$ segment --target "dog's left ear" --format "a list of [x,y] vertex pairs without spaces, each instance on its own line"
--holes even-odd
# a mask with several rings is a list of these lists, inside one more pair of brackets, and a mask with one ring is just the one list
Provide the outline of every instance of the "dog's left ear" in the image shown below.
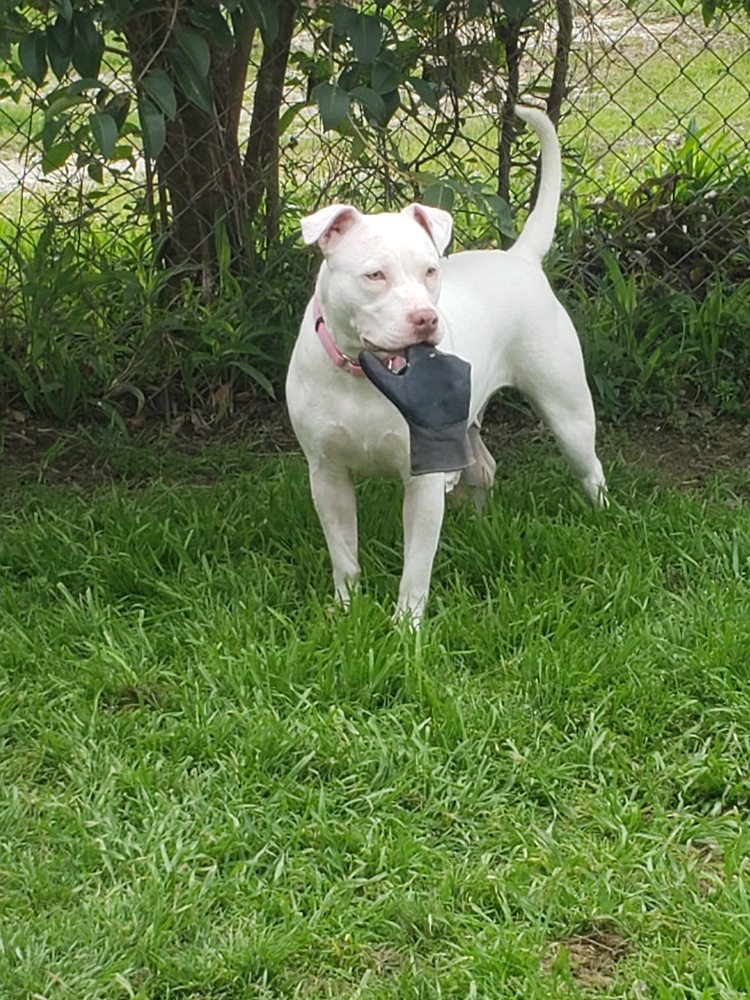
[[440,254],[444,252],[450,241],[452,233],[452,217],[447,211],[437,208],[416,204],[411,204],[402,210],[402,214],[411,216],[425,229],[433,241]]

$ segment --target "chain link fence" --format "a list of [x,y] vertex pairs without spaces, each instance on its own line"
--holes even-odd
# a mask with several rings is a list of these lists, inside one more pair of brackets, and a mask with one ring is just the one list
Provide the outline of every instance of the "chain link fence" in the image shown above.
[[[750,122],[750,16],[741,12],[704,24],[699,7],[683,8],[661,0],[632,7],[615,0],[559,2],[536,6],[531,22],[511,36],[487,18],[435,14],[429,33],[418,36],[407,15],[393,28],[419,45],[419,75],[400,91],[402,104],[384,129],[375,128],[366,100],[354,108],[344,132],[324,127],[312,93],[319,42],[302,25],[295,29],[285,70],[276,150],[268,154],[276,180],[262,194],[265,226],[253,230],[250,269],[262,286],[264,260],[278,272],[280,260],[289,262],[287,297],[305,299],[313,258],[299,253],[297,219],[317,206],[335,201],[352,202],[364,209],[397,208],[414,199],[450,207],[456,218],[456,247],[507,244],[532,198],[537,145],[512,119],[509,106],[516,98],[547,106],[559,124],[566,178],[557,252],[568,255],[567,277],[590,289],[614,259],[619,275],[649,275],[700,299],[717,275],[727,282],[742,282],[750,273],[750,183],[748,141]],[[63,116],[50,103],[63,98],[49,81],[37,88],[7,75],[0,79],[0,208],[2,212],[0,260],[6,306],[25,279],[23,261],[44,238],[63,232],[70,256],[93,227],[101,247],[116,252],[124,234],[138,233],[164,265],[174,262],[169,248],[182,217],[193,219],[191,274],[202,273],[204,296],[213,279],[196,246],[210,246],[212,257],[223,254],[215,204],[206,196],[220,168],[206,158],[205,136],[183,133],[170,161],[145,157],[131,59],[114,43],[107,49],[99,76],[107,85],[92,120],[91,106],[68,89]],[[237,133],[242,157],[264,131],[257,83],[267,51],[255,35]],[[169,182],[192,158],[198,162],[178,200]],[[119,122],[116,138],[101,133],[107,116]],[[101,149],[111,144],[104,164]]]
[[[661,1],[632,8],[614,0],[572,4],[569,66],[559,121],[567,168],[566,205],[573,216],[584,207],[606,206],[622,214],[622,238],[658,264],[682,267],[691,254],[675,259],[676,230],[701,225],[698,241],[706,244],[707,260],[717,267],[735,257],[737,269],[747,264],[747,203],[742,199],[722,221],[717,184],[746,196],[748,127],[750,123],[750,18],[742,13],[704,26],[699,9],[686,11]],[[427,177],[444,186],[439,195],[469,213],[472,193],[495,191],[509,165],[500,163],[502,121],[508,89],[508,57],[492,65],[497,45],[485,20],[459,20],[436,32],[424,60],[425,73],[450,74],[438,107],[422,106],[417,116],[396,115],[385,135],[340,134],[322,130],[317,108],[308,105],[306,69],[292,64],[287,74],[283,116],[290,118],[280,139],[281,202],[302,211],[330,200],[352,200],[366,208],[396,205],[424,193]],[[85,222],[87,206],[121,218],[124,197],[131,199],[133,213],[151,213],[153,226],[173,216],[159,201],[159,188],[136,144],[120,143],[125,158],[105,171],[91,169],[92,158],[69,149],[61,137],[44,148],[45,112],[37,91],[35,114],[30,115],[33,91],[6,81],[0,107],[0,202],[4,215],[29,225],[66,206],[70,222]],[[538,22],[522,31],[518,60],[521,98],[539,102],[548,97],[560,27],[554,6],[538,12]],[[135,94],[128,63],[110,52],[102,77],[113,87],[106,100],[134,107]],[[665,215],[681,184],[703,196],[699,207],[685,196],[680,217],[667,220]],[[239,144],[247,143],[257,64],[250,74]],[[526,151],[512,148],[522,167],[533,160],[533,144]],[[65,129],[73,134],[79,124],[73,114]],[[307,39],[298,35],[293,45],[304,52]],[[514,186],[513,201],[523,198],[523,185]]]

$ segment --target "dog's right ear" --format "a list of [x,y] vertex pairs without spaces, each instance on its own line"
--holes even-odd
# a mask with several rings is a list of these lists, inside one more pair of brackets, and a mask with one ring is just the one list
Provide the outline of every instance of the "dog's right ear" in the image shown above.
[[337,204],[322,209],[313,214],[302,219],[301,226],[303,241],[308,245],[317,242],[325,254],[329,253],[348,229],[360,218],[360,214],[353,206]]

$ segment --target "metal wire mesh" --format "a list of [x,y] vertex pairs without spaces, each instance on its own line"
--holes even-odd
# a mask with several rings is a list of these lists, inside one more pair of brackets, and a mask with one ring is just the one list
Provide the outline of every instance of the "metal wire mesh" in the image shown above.
[[[559,125],[567,171],[562,224],[573,230],[585,215],[587,238],[578,242],[583,273],[595,268],[603,246],[616,251],[629,267],[648,268],[689,289],[698,290],[717,270],[734,279],[744,278],[749,264],[750,182],[748,178],[747,133],[750,120],[750,20],[742,12],[705,26],[698,10],[677,9],[659,0],[632,9],[618,1],[574,3],[569,66]],[[508,60],[498,57],[497,39],[485,20],[465,18],[445,27],[437,17],[431,38],[422,38],[424,72],[451,72],[438,107],[396,113],[386,131],[356,127],[345,136],[322,129],[317,109],[308,102],[309,81],[303,59],[291,62],[287,74],[279,155],[281,230],[266,232],[264,242],[287,240],[299,215],[327,201],[352,201],[364,208],[394,207],[426,195],[448,201],[456,213],[458,244],[497,242],[500,237],[491,199],[500,190],[516,209],[528,201],[536,150],[527,138],[513,144],[511,168],[501,126],[508,95]],[[62,133],[50,145],[43,89],[35,91],[5,78],[0,103],[0,209],[19,224],[18,233],[33,233],[55,216],[72,232],[94,221],[115,240],[123,226],[148,228],[155,240],[166,239],[183,211],[200,212],[206,190],[217,178],[198,172],[186,205],[169,198],[166,171],[184,169],[186,159],[205,156],[200,137],[186,137],[177,160],[159,174],[142,154],[133,111],[128,141],[117,144],[121,154],[103,167],[79,145],[66,153]],[[534,25],[523,31],[518,65],[521,99],[543,101],[549,94],[560,27],[557,5],[539,6]],[[106,99],[134,107],[135,91],[128,62],[116,54],[109,54],[101,74],[111,87]],[[240,151],[247,146],[260,49],[251,60],[239,131]],[[215,240],[213,207],[206,207],[201,240]],[[311,41],[300,31],[293,41],[294,52],[306,53]],[[80,124],[73,107],[64,128],[72,136]],[[512,190],[503,191],[503,177],[512,177]]]

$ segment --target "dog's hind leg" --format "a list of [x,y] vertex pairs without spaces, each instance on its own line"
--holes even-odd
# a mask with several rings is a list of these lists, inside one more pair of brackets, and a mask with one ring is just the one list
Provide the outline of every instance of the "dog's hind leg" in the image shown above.
[[468,486],[472,488],[474,504],[477,510],[481,511],[485,505],[488,493],[494,484],[496,469],[496,462],[481,438],[481,426],[479,421],[468,428],[468,435],[474,459],[473,464],[462,472],[462,481]]
[[[553,433],[563,454],[587,496],[595,506],[603,507],[607,505],[606,484],[602,467],[596,453],[596,422],[594,409],[584,372],[582,360],[569,356],[557,366],[551,366],[542,377],[537,371],[532,385],[518,385],[539,416]],[[552,378],[550,372],[555,372],[558,377]]]
[[596,431],[595,416],[588,390],[584,385],[584,396],[573,402],[570,396],[532,400],[534,407],[553,433],[562,452],[572,470],[581,483],[584,492],[595,506],[603,507],[607,506],[606,482],[601,464],[596,453]]

